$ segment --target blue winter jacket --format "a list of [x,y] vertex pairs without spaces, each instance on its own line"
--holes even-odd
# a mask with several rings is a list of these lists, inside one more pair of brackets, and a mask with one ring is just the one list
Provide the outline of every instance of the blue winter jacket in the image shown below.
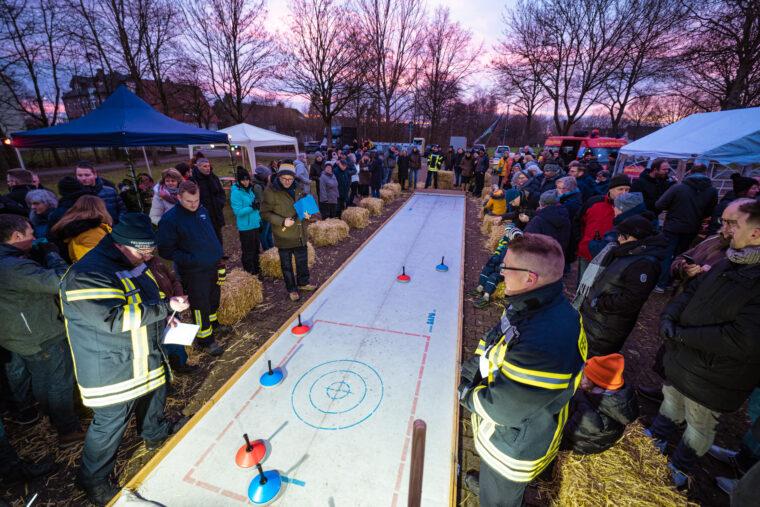
[[254,208],[253,205],[256,199],[252,184],[248,188],[240,187],[237,183],[232,185],[230,195],[230,199],[232,210],[236,217],[236,223],[239,231],[247,231],[259,228],[261,220],[259,210]]
[[211,269],[215,269],[223,254],[222,246],[217,237],[209,214],[205,207],[201,205],[195,212],[188,211],[182,205],[177,205],[164,214],[159,224],[157,235],[158,251],[161,257],[175,262],[180,273],[196,272]]

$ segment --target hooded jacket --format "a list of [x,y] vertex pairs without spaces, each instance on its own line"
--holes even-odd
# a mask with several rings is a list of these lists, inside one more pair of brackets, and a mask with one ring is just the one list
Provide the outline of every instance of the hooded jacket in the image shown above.
[[562,448],[580,454],[593,454],[600,453],[610,448],[623,436],[626,426],[636,420],[639,415],[638,401],[633,386],[625,385],[616,391],[603,391],[598,388],[591,391],[581,389],[577,390],[571,401],[569,419],[565,427]]
[[45,254],[44,265],[30,258],[28,254],[10,244],[0,243],[0,284],[4,288],[0,293],[0,318],[3,323],[3,331],[0,335],[0,346],[10,351],[23,355],[30,355],[38,353],[48,345],[65,339],[65,332],[56,298],[61,277],[65,272],[68,266],[58,254],[52,253]]
[[[306,246],[308,241],[308,222],[299,219],[294,207],[294,203],[304,196],[301,188],[296,185],[291,187],[294,192],[294,197],[281,185],[279,178],[275,178],[265,192],[261,212],[262,218],[271,224],[274,242],[277,248],[286,249]],[[285,218],[293,218],[296,222],[290,227],[284,227]]]
[[566,260],[568,257],[568,251],[571,234],[571,225],[566,208],[560,205],[550,205],[537,210],[535,215],[529,222],[525,228],[525,233],[536,233],[546,235],[552,237],[559,243],[562,249]]
[[294,166],[296,175],[296,179],[300,185],[302,190],[304,194],[308,194],[311,192],[310,179],[310,172],[303,160],[295,159]]
[[371,174],[370,181],[370,185],[373,187],[378,188],[382,185],[383,177],[384,177],[383,162],[379,157],[375,157],[370,164],[370,170]]
[[636,324],[640,311],[655,286],[661,271],[661,263],[668,255],[668,241],[661,234],[638,241],[629,242],[613,248],[602,273],[592,286],[580,309],[588,342],[588,357],[606,355],[619,352]]
[[614,212],[614,207],[613,202],[607,195],[593,197],[585,203],[583,208],[579,211],[580,215],[580,240],[578,246],[578,256],[590,262],[593,257],[589,249],[589,242],[594,239],[598,235],[600,239],[608,231],[613,228]]
[[703,220],[711,216],[717,203],[718,193],[707,176],[700,174],[694,174],[686,177],[683,181],[670,187],[657,201],[655,206],[658,212],[663,211],[667,212],[663,227],[664,232],[677,234],[698,234]]
[[657,213],[656,203],[663,194],[676,183],[670,178],[663,179],[651,177],[651,168],[643,171],[640,176],[632,181],[630,192],[638,192],[642,193],[644,199],[644,203],[647,209],[653,213]]
[[65,245],[68,259],[72,263],[77,261],[93,248],[111,231],[111,227],[101,222],[100,218],[92,218],[73,221],[55,233],[51,233],[55,241],[60,245]]
[[339,184],[334,174],[328,174],[325,170],[321,175],[319,180],[320,190],[320,203],[337,204],[339,195]]
[[197,167],[193,167],[191,179],[199,186],[201,203],[204,207],[213,224],[215,229],[221,229],[225,224],[225,220],[223,210],[226,203],[226,195],[220,180],[213,172],[213,171],[207,175],[201,172]]
[[720,412],[731,412],[739,409],[750,394],[760,383],[760,286],[760,263],[744,265],[732,263],[726,258],[688,284],[684,292],[674,298],[662,313],[661,318],[672,320],[677,326],[675,339],[665,341],[664,367],[667,378],[679,392],[709,409]]
[[236,224],[239,231],[247,231],[260,228],[260,215],[259,210],[253,205],[257,202],[253,187],[253,183],[250,184],[248,188],[242,187],[238,182],[231,186],[230,199],[231,206],[236,218]]
[[469,178],[473,176],[475,167],[475,160],[470,153],[466,153],[459,162],[460,172],[461,170],[461,176]]
[[500,216],[507,212],[507,205],[503,191],[502,194],[499,196],[492,194],[487,202],[484,207],[489,213],[493,215]]

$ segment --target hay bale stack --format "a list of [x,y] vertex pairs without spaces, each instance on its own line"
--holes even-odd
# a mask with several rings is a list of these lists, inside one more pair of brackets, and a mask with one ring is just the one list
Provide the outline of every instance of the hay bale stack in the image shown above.
[[493,252],[497,247],[499,242],[505,233],[504,228],[500,225],[494,225],[484,243],[485,247],[489,252]]
[[454,175],[453,171],[443,170],[438,171],[438,189],[450,190],[454,188],[453,184],[454,182]]
[[558,455],[552,482],[543,484],[540,489],[548,494],[551,504],[570,507],[619,506],[647,506],[651,505],[664,506],[694,506],[698,504],[688,501],[687,497],[672,487],[666,459],[654,446],[651,439],[643,434],[644,427],[639,423],[632,423],[628,428],[623,438],[614,446],[603,453],[592,455],[577,455],[567,452],[562,452]]
[[382,214],[382,210],[384,206],[384,202],[382,199],[370,197],[365,197],[360,201],[359,206],[369,210],[371,216],[378,216]]
[[342,220],[334,218],[318,221],[312,224],[308,228],[310,239],[316,247],[329,246],[335,245],[348,238],[349,232],[349,227],[347,223]]
[[256,277],[239,268],[235,268],[227,273],[226,280],[221,289],[221,296],[219,308],[217,314],[218,320],[220,324],[229,326],[237,323],[243,319],[253,308],[264,300],[263,290],[263,286],[260,280]]
[[341,218],[350,228],[357,229],[362,229],[368,226],[369,224],[370,211],[368,209],[356,206],[348,208],[341,213]]
[[402,195],[402,191],[401,186],[399,183],[390,183],[386,184],[381,187],[383,189],[387,189],[392,191],[396,197],[400,197]]
[[[266,277],[273,278],[283,279],[283,274],[280,265],[278,250],[276,246],[260,254],[260,262],[261,274]],[[312,268],[316,261],[316,252],[314,247],[311,242],[307,242],[307,247],[308,267]],[[293,268],[295,272],[295,262],[293,262]]]
[[395,193],[392,190],[384,188],[381,188],[379,192],[380,197],[384,203],[389,203],[393,201],[396,197]]
[[501,216],[485,215],[483,218],[480,229],[482,234],[488,236],[494,226],[499,224],[501,221]]

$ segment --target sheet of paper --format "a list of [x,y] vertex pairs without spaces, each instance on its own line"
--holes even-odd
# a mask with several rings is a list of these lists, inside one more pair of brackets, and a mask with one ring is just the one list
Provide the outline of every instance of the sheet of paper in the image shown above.
[[198,331],[200,326],[194,324],[184,323],[179,323],[173,328],[168,327],[165,329],[164,340],[164,344],[173,344],[187,346],[191,345]]

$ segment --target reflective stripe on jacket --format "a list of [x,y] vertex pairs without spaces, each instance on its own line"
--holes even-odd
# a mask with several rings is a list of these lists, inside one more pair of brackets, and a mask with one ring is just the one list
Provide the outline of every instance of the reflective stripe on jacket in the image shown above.
[[69,269],[62,279],[60,291],[61,304],[73,359],[75,372],[84,405],[91,407],[103,407],[125,402],[139,397],[164,384],[170,374],[159,344],[168,312],[168,304],[160,297],[159,288],[152,274],[145,264],[133,268],[108,235],[84,258]]

